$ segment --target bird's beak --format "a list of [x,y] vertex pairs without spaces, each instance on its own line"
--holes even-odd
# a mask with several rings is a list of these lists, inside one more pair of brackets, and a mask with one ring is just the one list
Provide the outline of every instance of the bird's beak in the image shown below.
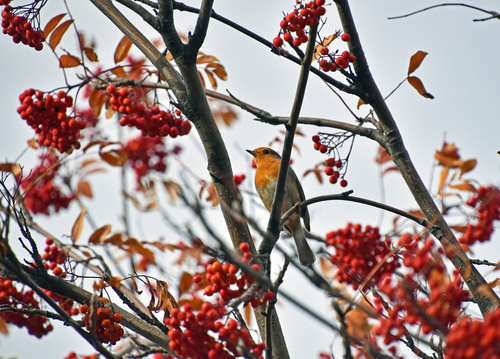
[[251,154],[251,155],[255,157],[255,152],[251,150],[247,150],[245,151]]

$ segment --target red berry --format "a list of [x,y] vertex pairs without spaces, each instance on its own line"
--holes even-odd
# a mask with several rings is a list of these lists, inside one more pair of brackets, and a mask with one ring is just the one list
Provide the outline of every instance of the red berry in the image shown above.
[[341,187],[346,187],[348,184],[347,180],[343,179],[342,179],[339,184],[340,184]]
[[320,137],[318,135],[314,135],[313,137],[312,135],[312,140],[314,143],[318,143],[320,141]]
[[329,53],[329,49],[326,47],[322,47],[320,51],[320,54],[323,55],[327,55]]
[[273,40],[273,45],[277,47],[281,47],[283,44],[283,39],[280,37],[275,37]]
[[349,42],[351,40],[351,36],[347,33],[343,33],[345,34],[342,34],[341,39],[342,41]]
[[326,153],[328,151],[328,147],[326,145],[322,144],[319,147],[319,152],[324,153]]
[[293,40],[293,36],[288,32],[283,35],[283,39],[287,42],[292,42]]

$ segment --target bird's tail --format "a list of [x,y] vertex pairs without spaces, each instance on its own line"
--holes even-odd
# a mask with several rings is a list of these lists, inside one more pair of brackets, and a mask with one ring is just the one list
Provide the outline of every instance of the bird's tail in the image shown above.
[[294,230],[292,234],[295,242],[299,257],[300,263],[304,266],[309,266],[313,264],[315,260],[315,256],[307,242],[304,231],[302,227],[299,222],[299,224]]

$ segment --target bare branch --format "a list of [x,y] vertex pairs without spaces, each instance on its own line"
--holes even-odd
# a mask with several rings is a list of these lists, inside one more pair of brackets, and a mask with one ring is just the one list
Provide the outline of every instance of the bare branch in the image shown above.
[[392,17],[388,17],[388,21],[389,20],[404,18],[423,12],[436,8],[451,6],[465,7],[489,14],[491,17],[484,19],[476,19],[472,21],[483,21],[496,18],[500,20],[500,14],[494,11],[488,10],[483,9],[475,6],[462,3],[443,3],[441,4],[433,5],[413,12],[402,15]]

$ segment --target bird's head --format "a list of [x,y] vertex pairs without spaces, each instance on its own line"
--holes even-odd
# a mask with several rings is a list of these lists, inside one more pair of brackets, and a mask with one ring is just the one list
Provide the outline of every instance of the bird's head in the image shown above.
[[256,164],[258,166],[260,161],[264,160],[268,160],[272,158],[280,160],[281,158],[279,154],[277,152],[270,148],[264,147],[260,147],[253,150],[245,150],[253,156]]

